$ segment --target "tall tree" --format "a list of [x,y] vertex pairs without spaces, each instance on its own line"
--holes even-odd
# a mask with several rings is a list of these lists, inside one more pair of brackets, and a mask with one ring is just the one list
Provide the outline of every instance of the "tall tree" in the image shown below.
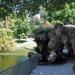
[[[53,10],[59,10],[63,8],[65,3],[71,3],[71,2],[75,2],[75,0],[63,0],[61,1],[61,0],[0,0],[0,6],[2,6],[3,8],[6,8],[7,11],[8,11],[8,9],[10,10],[9,12],[16,12],[17,14],[19,14],[19,15],[24,15],[26,13],[26,11],[28,11],[31,12],[33,14],[37,13],[39,11],[40,8],[39,8],[42,5],[43,7],[46,8],[46,11],[53,11]],[[1,5],[2,3],[3,5]],[[7,8],[9,8],[7,9]],[[4,5],[4,6],[3,5]],[[4,7],[5,6],[5,7]],[[1,8],[0,8],[1,9]]]

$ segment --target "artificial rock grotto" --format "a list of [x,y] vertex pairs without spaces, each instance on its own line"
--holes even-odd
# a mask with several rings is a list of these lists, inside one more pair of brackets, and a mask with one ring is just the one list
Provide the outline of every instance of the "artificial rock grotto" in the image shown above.
[[49,63],[56,62],[61,62],[70,58],[74,58],[75,54],[75,27],[69,27],[65,25],[58,24],[56,25],[52,28],[48,27],[48,28],[41,27],[36,30],[35,41],[37,44],[37,48],[36,46],[35,51],[39,54],[40,58],[39,56],[39,61],[46,62],[51,62]]

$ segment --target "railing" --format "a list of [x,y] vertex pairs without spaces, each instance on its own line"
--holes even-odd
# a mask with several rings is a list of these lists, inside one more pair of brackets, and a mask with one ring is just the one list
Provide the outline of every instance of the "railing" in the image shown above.
[[29,75],[32,71],[34,68],[35,70],[35,66],[36,67],[38,62],[38,58],[36,54],[33,55],[29,58],[21,63],[17,64],[14,66],[6,69],[2,71],[0,71],[0,75]]

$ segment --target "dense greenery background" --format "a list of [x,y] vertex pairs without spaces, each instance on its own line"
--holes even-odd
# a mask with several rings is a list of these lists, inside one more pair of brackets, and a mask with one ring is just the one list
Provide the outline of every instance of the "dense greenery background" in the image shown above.
[[[10,37],[7,34],[5,35],[3,32],[6,30],[7,33],[7,31],[8,29],[10,33],[10,30],[12,30],[12,34],[13,34],[12,38],[15,37],[13,38],[18,38],[20,40],[21,37],[30,35],[34,33],[35,33],[35,29],[39,26],[43,26],[44,22],[44,20],[48,20],[50,23],[51,24],[53,25],[59,22],[59,23],[68,24],[66,23],[75,24],[75,0],[61,0],[63,1],[59,0],[0,0],[0,35],[1,37],[0,38],[1,40],[2,36],[3,38],[6,36],[7,38],[7,36]],[[41,19],[39,20],[34,17],[32,17],[36,14],[39,13],[41,14]],[[4,42],[1,42],[0,44],[2,47],[0,49],[1,49],[7,45],[4,45]],[[5,39],[8,40],[8,37],[7,39],[5,38],[4,41]],[[29,18],[28,16],[29,14]],[[4,34],[2,35],[1,34]],[[3,36],[4,35],[4,36],[4,37]]]

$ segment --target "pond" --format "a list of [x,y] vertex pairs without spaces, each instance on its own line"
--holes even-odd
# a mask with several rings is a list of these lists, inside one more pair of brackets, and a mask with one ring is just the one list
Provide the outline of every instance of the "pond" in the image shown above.
[[0,70],[2,70],[13,66],[21,62],[22,62],[28,58],[26,56],[22,56],[12,55],[0,55]]
[[75,61],[69,61],[67,62],[62,64],[56,65],[58,64],[52,65],[38,65],[36,69],[34,69],[32,73],[29,75],[75,75],[75,72],[73,70],[73,65],[75,62]]

